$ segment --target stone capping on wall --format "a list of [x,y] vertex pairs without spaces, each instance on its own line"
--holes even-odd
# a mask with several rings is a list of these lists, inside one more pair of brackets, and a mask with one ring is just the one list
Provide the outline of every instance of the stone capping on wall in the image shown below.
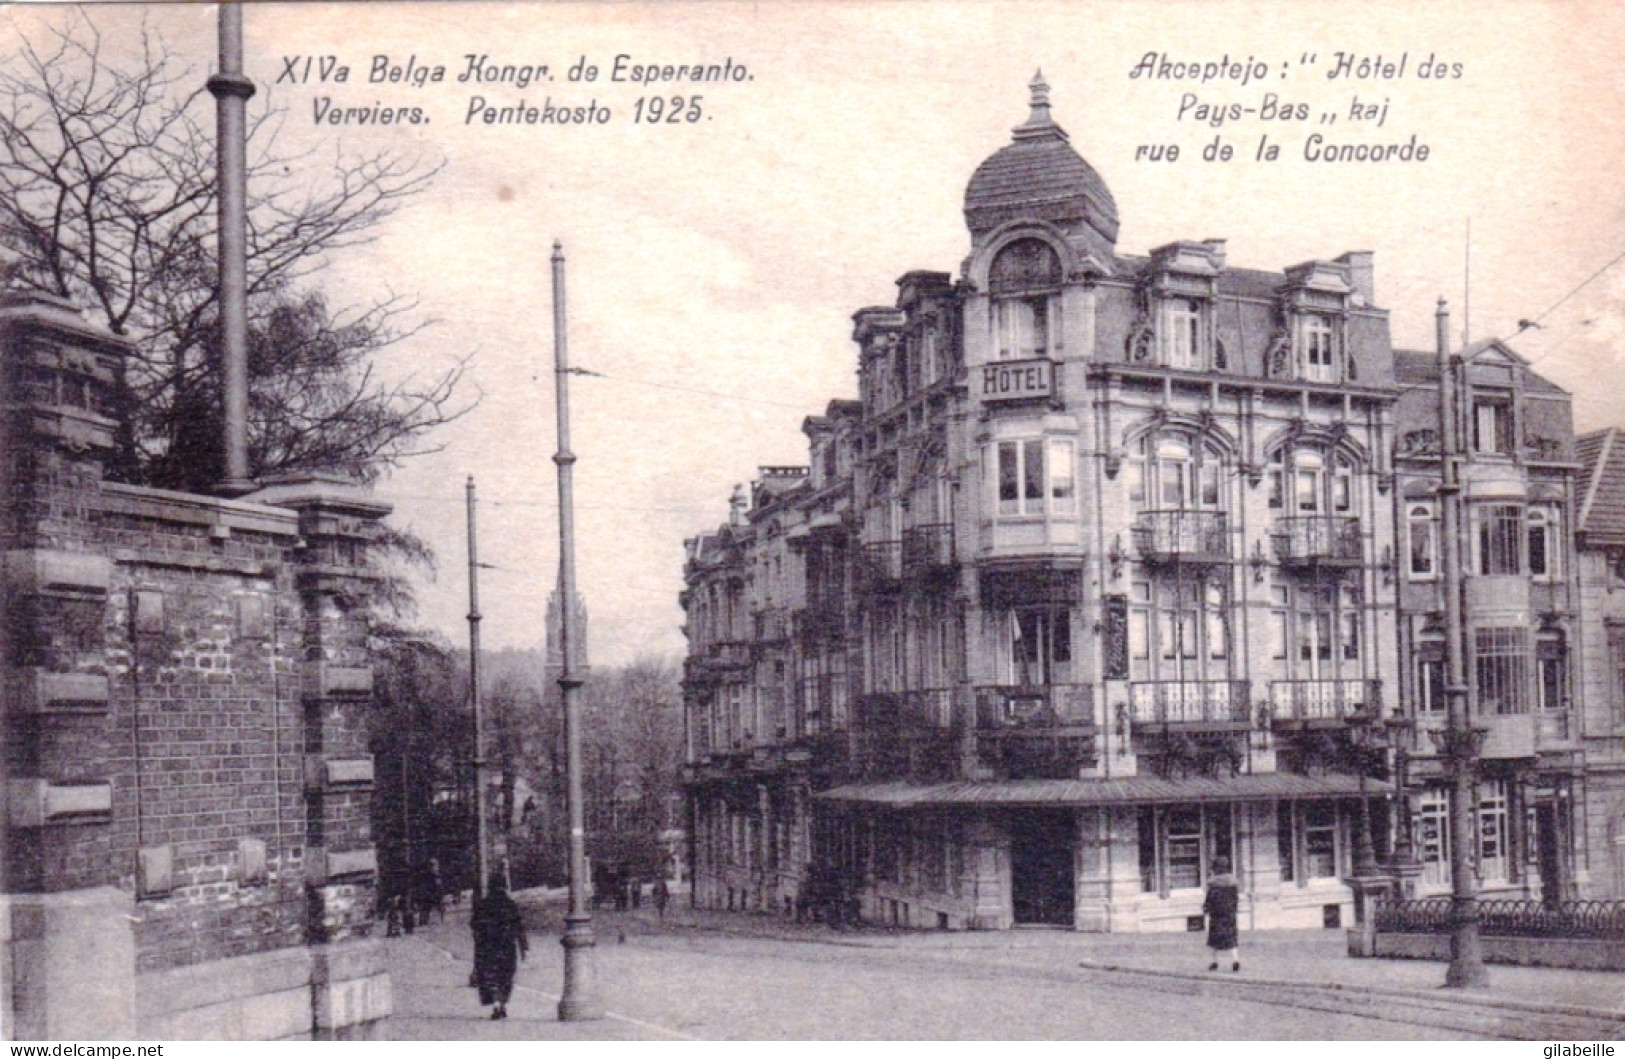
[[306,697],[316,699],[347,697],[359,698],[370,697],[373,691],[373,672],[370,667],[340,666],[325,662],[306,663],[304,671],[304,692]]
[[246,531],[290,538],[298,537],[298,513],[288,509],[250,502],[104,481],[96,506],[99,511],[161,521],[225,529],[229,531]]
[[113,561],[101,555],[44,550],[12,550],[4,554],[4,583],[8,592],[18,595],[41,595],[106,596],[111,583]]
[[306,756],[304,763],[305,786],[307,790],[318,791],[330,788],[371,785],[374,781],[374,762],[372,757],[352,759],[324,759],[315,754]]
[[112,813],[112,787],[110,781],[69,782],[58,783],[37,779],[12,779],[8,785],[9,820],[12,827],[31,828],[63,823],[107,823]]
[[375,848],[335,852],[312,846],[306,852],[306,881],[315,885],[346,878],[359,878],[376,874],[377,868],[377,857]]
[[174,847],[170,844],[139,848],[137,860],[136,891],[138,898],[151,898],[165,896],[174,891]]
[[10,673],[6,688],[8,709],[22,713],[103,713],[107,712],[110,696],[109,679],[106,675],[89,673],[64,673],[48,672],[39,667],[19,667]]

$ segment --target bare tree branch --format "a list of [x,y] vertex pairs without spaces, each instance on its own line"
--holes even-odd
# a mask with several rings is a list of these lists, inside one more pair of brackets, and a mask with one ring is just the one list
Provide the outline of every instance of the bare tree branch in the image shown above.
[[[138,347],[128,369],[134,447],[131,474],[139,480],[166,487],[203,489],[219,478],[219,378],[212,103],[199,72],[171,57],[162,40],[143,25],[139,47],[114,57],[84,9],[74,9],[0,63],[0,246],[9,283],[70,298]],[[250,460],[259,478],[322,467],[370,478],[402,459],[434,449],[426,435],[472,407],[459,396],[467,361],[434,375],[385,383],[371,369],[373,355],[418,333],[431,322],[414,320],[415,302],[392,295],[361,306],[331,306],[320,290],[320,278],[338,254],[373,242],[382,224],[429,186],[441,166],[388,152],[358,156],[284,151],[280,138],[285,114],[261,109],[250,120],[248,287],[250,302]]]

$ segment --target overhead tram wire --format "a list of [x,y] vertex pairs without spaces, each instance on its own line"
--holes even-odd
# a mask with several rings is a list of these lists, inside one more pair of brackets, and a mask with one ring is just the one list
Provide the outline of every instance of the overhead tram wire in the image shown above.
[[[1625,260],[1625,250],[1615,256],[1533,319],[1520,320],[1518,330],[1510,337],[1514,338],[1525,331],[1539,327],[1544,320],[1583,289],[1616,265]],[[1576,334],[1572,332],[1555,343],[1539,356],[1531,359],[1526,366],[1531,370],[1553,354]],[[1416,383],[1397,390],[1396,397],[1434,385],[1430,383]]]
[[805,412],[809,406],[804,403],[794,403],[708,390],[669,383],[658,383],[624,377],[578,367],[569,368],[571,373],[652,389],[682,392],[725,400],[795,409]]

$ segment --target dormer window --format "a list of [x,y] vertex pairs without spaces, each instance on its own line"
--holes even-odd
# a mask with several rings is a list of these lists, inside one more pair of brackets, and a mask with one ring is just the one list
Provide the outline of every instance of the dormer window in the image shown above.
[[1335,354],[1335,330],[1331,319],[1323,315],[1313,314],[1301,318],[1299,337],[1301,376],[1305,381],[1327,383],[1338,382]]
[[1474,448],[1478,453],[1496,455],[1510,455],[1513,449],[1512,436],[1512,410],[1509,403],[1490,400],[1474,403]]
[[1058,329],[1054,326],[1059,289],[1062,277],[1060,262],[1055,250],[1040,239],[1026,238],[1013,242],[1001,250],[993,261],[989,275],[989,286],[992,297],[992,325],[995,359],[1008,360],[1048,357],[1060,345]]
[[1203,318],[1201,302],[1191,298],[1175,297],[1162,301],[1159,338],[1163,363],[1169,367],[1190,370],[1200,370],[1204,368]]

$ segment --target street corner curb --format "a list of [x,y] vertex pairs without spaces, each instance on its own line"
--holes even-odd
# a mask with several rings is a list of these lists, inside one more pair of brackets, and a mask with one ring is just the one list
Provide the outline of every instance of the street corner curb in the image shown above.
[[1507,1000],[1480,995],[1394,989],[1329,982],[1292,981],[1206,973],[1161,970],[1082,960],[1077,966],[1084,971],[1134,978],[1143,987],[1179,994],[1203,993],[1220,994],[1263,1003],[1369,1017],[1386,1022],[1433,1026],[1491,1038],[1522,1040],[1559,1039],[1613,1039],[1625,1037],[1625,1012]]

